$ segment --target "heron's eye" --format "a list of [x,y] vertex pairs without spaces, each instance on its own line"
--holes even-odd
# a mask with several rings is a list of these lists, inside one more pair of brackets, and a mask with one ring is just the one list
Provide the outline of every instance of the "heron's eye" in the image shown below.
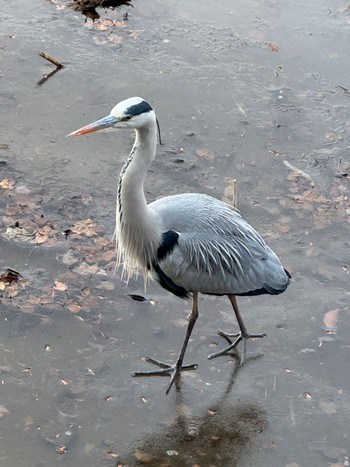
[[127,115],[125,116],[124,116],[123,120],[126,121],[130,120],[132,117],[132,115]]

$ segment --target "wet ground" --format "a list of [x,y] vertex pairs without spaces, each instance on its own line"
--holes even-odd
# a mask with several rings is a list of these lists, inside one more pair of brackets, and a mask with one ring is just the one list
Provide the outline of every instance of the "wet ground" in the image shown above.
[[[350,67],[348,57],[350,9],[345,1],[249,1],[229,2],[140,0],[116,10],[99,10],[101,17],[94,22],[56,2],[9,0],[2,5],[0,91],[2,102],[0,153],[1,276],[0,333],[1,360],[0,443],[0,466],[227,466],[348,466],[350,453],[349,422],[350,417],[349,196],[350,173],[349,146]],[[148,367],[140,358],[148,354],[172,362],[183,338],[190,303],[179,301],[152,283],[145,293],[141,279],[126,286],[114,272],[113,232],[117,175],[133,141],[128,131],[65,140],[65,134],[108,113],[118,101],[139,94],[155,105],[164,143],[147,179],[147,199],[185,191],[205,192],[231,202],[233,179],[238,179],[238,205],[247,220],[262,233],[294,277],[286,293],[278,297],[242,298],[239,302],[249,331],[267,332],[267,338],[249,343],[249,362],[241,369],[234,355],[207,361],[207,355],[224,345],[216,329],[234,330],[236,325],[228,300],[201,296],[200,313],[187,353],[187,362],[200,364],[197,371],[183,374],[180,388],[165,396],[168,378],[134,379],[130,371]],[[36,54],[43,51],[60,61],[65,67],[43,81],[55,67]],[[131,293],[147,299],[137,302]]]

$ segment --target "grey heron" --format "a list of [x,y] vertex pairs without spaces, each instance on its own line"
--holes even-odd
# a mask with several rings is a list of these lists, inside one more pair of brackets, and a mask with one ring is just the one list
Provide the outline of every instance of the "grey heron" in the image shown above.
[[262,338],[266,334],[248,334],[236,301],[236,296],[244,296],[266,294],[277,295],[286,290],[292,276],[283,267],[276,254],[270,249],[262,238],[241,216],[238,211],[222,201],[205,194],[189,193],[167,196],[147,204],[144,192],[144,180],[148,169],[156,154],[158,123],[155,113],[150,104],[140,97],[132,97],[121,102],[114,107],[108,116],[72,132],[67,136],[77,136],[108,128],[132,128],[136,134],[134,145],[121,171],[117,187],[116,229],[117,247],[117,263],[122,263],[129,276],[135,267],[141,268],[146,282],[148,277],[154,279],[165,289],[180,298],[187,299],[192,295],[192,308],[184,340],[176,362],[172,365],[147,357],[147,361],[161,368],[153,371],[134,372],[132,376],[167,375],[172,376],[166,394],[182,370],[195,370],[198,365],[183,365],[184,356],[193,328],[198,316],[198,293],[229,297],[239,326],[239,334],[218,333],[228,339],[230,343],[225,349],[209,355],[210,359],[226,354],[243,340],[242,365],[246,354],[246,343],[249,338]]

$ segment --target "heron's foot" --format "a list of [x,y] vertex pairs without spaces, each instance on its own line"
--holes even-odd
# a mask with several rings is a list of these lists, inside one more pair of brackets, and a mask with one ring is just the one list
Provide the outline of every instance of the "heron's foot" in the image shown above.
[[[246,352],[247,340],[251,338],[261,338],[266,337],[266,333],[255,334],[251,334],[240,332],[235,334],[231,334],[225,333],[221,331],[218,331],[218,334],[223,337],[229,342],[229,346],[215,353],[210,354],[207,359],[212,359],[229,353],[231,350],[236,349],[237,345],[243,340],[243,352],[241,353],[241,357],[240,361],[241,367],[244,363],[246,358]],[[232,342],[231,338],[235,338]]]
[[166,392],[166,396],[168,394],[175,380],[179,378],[181,371],[186,371],[195,370],[198,368],[198,364],[186,365],[182,365],[177,362],[175,364],[171,365],[165,363],[154,359],[149,357],[144,358],[148,362],[161,368],[158,370],[142,371],[138,371],[132,372],[132,377],[151,376],[170,376],[171,380]]

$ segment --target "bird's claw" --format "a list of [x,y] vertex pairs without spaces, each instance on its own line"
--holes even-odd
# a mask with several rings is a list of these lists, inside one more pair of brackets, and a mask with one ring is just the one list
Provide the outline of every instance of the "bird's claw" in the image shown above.
[[[223,337],[229,342],[229,346],[215,353],[210,354],[208,357],[209,360],[229,353],[231,350],[236,349],[237,345],[243,340],[243,351],[241,354],[240,365],[242,366],[244,364],[246,355],[246,344],[248,339],[253,338],[261,338],[266,337],[266,333],[255,334],[251,334],[239,332],[240,333],[232,334],[225,333],[222,331],[218,331],[218,334]],[[233,342],[230,338],[232,337],[236,339]]]
[[196,364],[179,366],[177,362],[172,365],[156,360],[150,357],[146,357],[145,360],[148,362],[161,368],[159,370],[141,371],[136,371],[132,372],[132,377],[153,376],[171,376],[171,380],[169,385],[166,391],[166,395],[168,394],[175,380],[179,378],[181,371],[185,371],[196,370],[199,366]]

